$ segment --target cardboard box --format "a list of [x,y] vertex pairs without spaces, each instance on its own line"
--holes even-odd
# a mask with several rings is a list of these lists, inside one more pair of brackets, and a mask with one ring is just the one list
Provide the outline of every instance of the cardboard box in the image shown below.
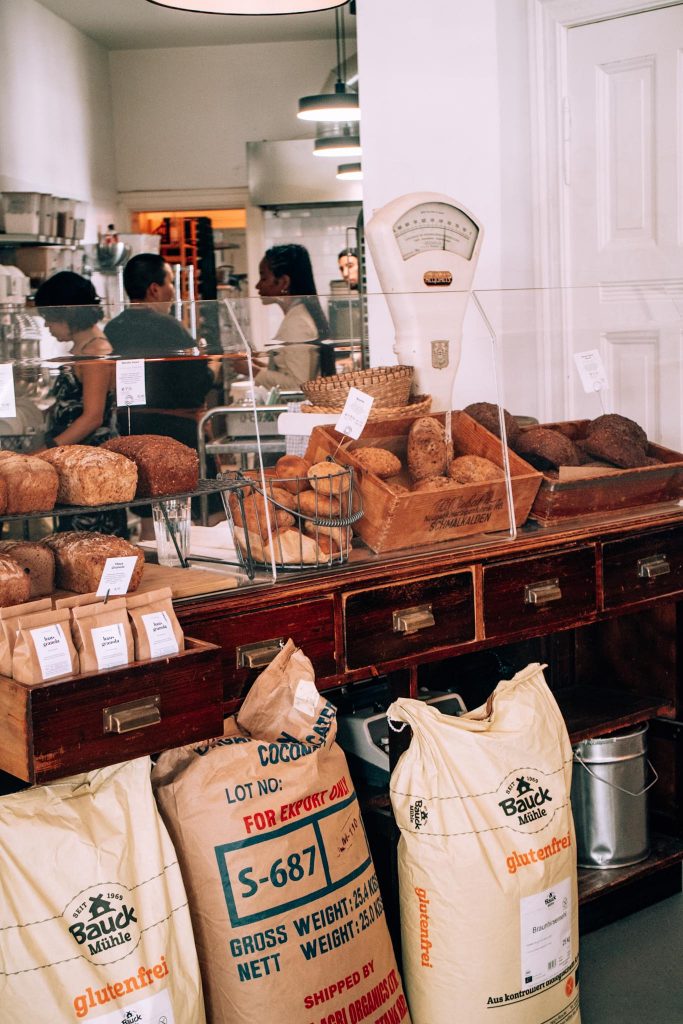
[[[339,446],[342,437],[330,427],[316,427],[312,433],[306,455],[307,460],[314,464],[333,454],[339,464],[353,467],[355,492],[360,493],[364,515],[354,526],[354,532],[376,553],[450,540],[464,536],[510,529],[506,480],[464,485],[433,492],[403,492],[364,469],[353,455],[354,449],[367,446],[384,447],[398,456],[404,465],[404,473],[398,479],[406,486],[410,486],[406,467],[407,434],[416,417],[406,419],[368,422],[359,440]],[[477,454],[490,460],[503,469],[503,454],[500,440],[463,412],[453,412],[451,428],[455,455]],[[519,526],[526,520],[543,477],[513,452],[509,452],[515,525]],[[444,413],[430,418],[445,422]]]

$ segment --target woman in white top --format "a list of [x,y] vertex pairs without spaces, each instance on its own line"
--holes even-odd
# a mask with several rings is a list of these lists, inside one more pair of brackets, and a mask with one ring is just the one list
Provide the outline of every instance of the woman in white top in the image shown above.
[[329,336],[329,326],[318,299],[309,254],[305,247],[297,244],[286,244],[273,247],[267,250],[259,266],[260,276],[256,288],[264,303],[278,303],[285,315],[273,340],[283,343],[268,353],[268,364],[255,375],[255,384],[270,388],[275,386],[287,390],[298,390],[302,382],[335,372],[333,350],[320,343]]

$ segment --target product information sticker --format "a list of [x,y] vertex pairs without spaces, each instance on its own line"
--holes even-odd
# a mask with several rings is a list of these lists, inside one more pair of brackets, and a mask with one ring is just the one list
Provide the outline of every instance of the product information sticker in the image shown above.
[[[131,1002],[130,1000],[118,1009],[97,1018],[98,1024],[176,1024],[168,990],[163,989],[158,992]],[[100,1006],[99,1001],[102,993],[107,992],[107,1003],[113,994],[135,982],[139,988],[140,974],[134,974],[130,979],[122,978],[119,984],[110,985],[98,990],[98,1003],[88,1001],[87,1006]],[[88,988],[86,995],[91,996],[93,990]],[[161,967],[168,972],[165,963]],[[152,984],[156,981],[157,976],[152,978]],[[125,992],[132,991],[126,987]],[[112,997],[111,1002],[118,1001]]]
[[0,364],[0,415],[4,418],[12,418],[16,417],[16,407],[15,394],[12,364]]
[[128,654],[123,626],[120,622],[108,626],[96,627],[91,630],[91,635],[99,670],[128,664]]
[[172,624],[167,612],[162,610],[141,616],[147,634],[150,650],[150,654],[152,658],[179,653],[179,646],[173,630]]
[[572,958],[571,941],[571,881],[568,877],[551,888],[520,900],[522,990],[541,984],[558,975],[570,964]]
[[73,671],[70,654],[65,635],[60,623],[56,623],[30,630],[41,670],[43,681],[65,674],[69,674]]

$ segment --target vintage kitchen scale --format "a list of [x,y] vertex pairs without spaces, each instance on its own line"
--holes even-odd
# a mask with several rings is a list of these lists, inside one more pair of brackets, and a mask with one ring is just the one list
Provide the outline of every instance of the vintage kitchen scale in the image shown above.
[[366,237],[395,328],[395,350],[400,362],[415,367],[415,386],[418,392],[432,394],[434,412],[452,408],[452,389],[461,359],[463,323],[483,237],[483,228],[473,215],[458,202],[441,193],[415,192],[396,198],[375,213],[366,228]]

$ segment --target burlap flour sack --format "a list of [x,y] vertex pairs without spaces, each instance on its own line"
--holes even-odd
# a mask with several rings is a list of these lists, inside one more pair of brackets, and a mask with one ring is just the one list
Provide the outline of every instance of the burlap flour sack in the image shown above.
[[575,838],[569,802],[572,751],[564,722],[537,663],[499,684],[485,706],[458,717],[447,716],[418,700],[397,700],[388,710],[389,719],[409,723],[414,733],[409,747],[399,760],[389,783],[392,804],[401,835],[398,852],[404,976],[414,1024],[577,1024],[580,1020],[576,974],[578,962],[578,933]]
[[410,1020],[383,914],[382,901],[344,754],[335,742],[336,710],[316,690],[311,662],[290,641],[253,685],[238,719],[252,738],[236,733],[200,746],[169,751],[160,756],[152,775],[158,800],[178,852],[188,893],[203,976],[208,1018],[211,1024],[359,1024],[397,1024]]
[[83,1020],[104,1024],[205,1024],[200,978],[184,888],[173,847],[155,806],[149,779],[149,758],[143,758],[0,798],[0,1024],[58,1024]]

